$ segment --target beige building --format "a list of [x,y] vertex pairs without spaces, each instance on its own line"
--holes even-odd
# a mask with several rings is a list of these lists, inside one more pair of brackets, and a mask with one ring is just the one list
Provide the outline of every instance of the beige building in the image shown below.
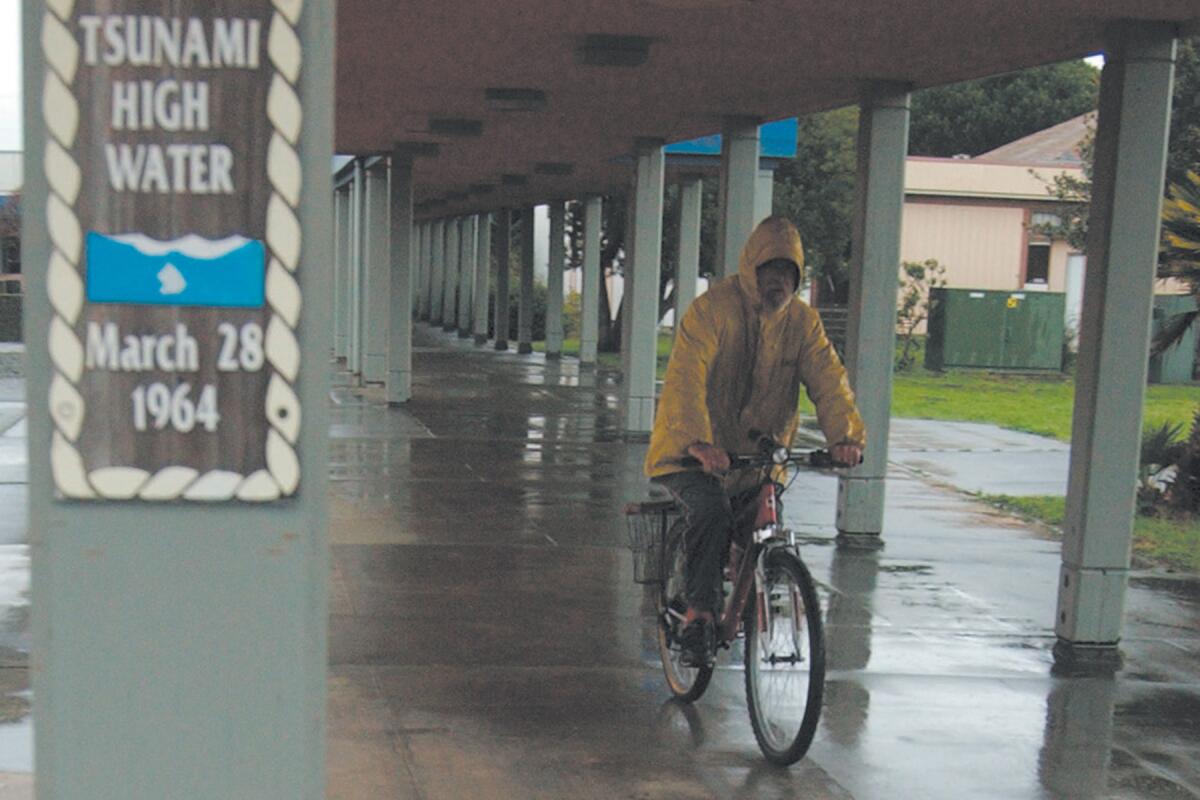
[[1033,229],[1040,223],[1052,222],[1063,209],[1047,190],[1055,176],[1062,173],[1082,177],[1083,171],[1077,149],[1087,130],[1086,114],[973,158],[939,158],[911,157],[907,160],[905,201],[901,249],[902,261],[936,260],[946,268],[945,277],[951,287],[984,289],[1070,292],[1076,278],[1082,281],[1083,255],[1063,241],[1053,241]]

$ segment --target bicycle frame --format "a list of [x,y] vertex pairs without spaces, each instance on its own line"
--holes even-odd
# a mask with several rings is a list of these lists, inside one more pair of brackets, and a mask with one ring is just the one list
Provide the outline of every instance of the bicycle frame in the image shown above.
[[760,568],[761,558],[769,542],[773,539],[778,526],[777,509],[777,488],[774,482],[768,479],[760,489],[756,502],[757,511],[753,527],[743,531],[735,530],[731,536],[730,559],[740,548],[742,552],[737,564],[730,564],[734,571],[731,599],[726,605],[716,627],[722,643],[730,643],[736,639],[750,594],[756,584],[755,577]]

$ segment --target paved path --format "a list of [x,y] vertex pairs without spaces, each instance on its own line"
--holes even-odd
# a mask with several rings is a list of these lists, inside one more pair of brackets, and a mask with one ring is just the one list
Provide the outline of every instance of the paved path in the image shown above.
[[[639,469],[645,446],[623,442],[620,432],[619,387],[613,376],[531,356],[500,355],[420,327],[422,346],[415,355],[416,399],[404,409],[387,408],[378,389],[357,390],[340,374],[332,395],[330,485],[332,551],[329,704],[329,797],[341,800],[497,798],[918,798],[922,799],[1200,798],[1200,590],[1195,583],[1152,573],[1135,573],[1127,599],[1126,669],[1113,680],[1055,678],[1049,673],[1060,546],[1043,535],[952,490],[1048,493],[1065,472],[1065,446],[984,426],[895,420],[884,551],[849,553],[832,547],[836,480],[805,478],[789,494],[787,523],[799,532],[824,601],[830,672],[823,720],[809,757],[790,770],[771,769],[760,759],[746,718],[740,667],[725,658],[706,697],[690,708],[669,702],[657,663],[647,599],[634,585],[617,507],[645,492]],[[0,625],[0,654],[28,650],[24,424],[5,424],[22,398],[20,382],[0,381]],[[29,799],[29,724],[0,724],[0,800]]]

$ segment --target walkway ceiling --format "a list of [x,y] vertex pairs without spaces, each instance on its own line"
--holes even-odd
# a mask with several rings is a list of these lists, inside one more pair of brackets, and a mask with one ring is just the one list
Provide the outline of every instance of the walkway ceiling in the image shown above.
[[863,82],[888,79],[923,88],[1099,53],[1106,25],[1124,18],[1180,22],[1184,33],[1200,32],[1200,4],[1195,0],[942,0],[640,0],[540,1],[530,0],[339,0],[337,33],[336,148],[340,154],[385,154],[398,144],[416,152],[416,199],[420,216],[459,213],[623,190],[630,174],[629,156],[640,137],[677,141],[718,132],[725,117],[783,118],[857,103]]

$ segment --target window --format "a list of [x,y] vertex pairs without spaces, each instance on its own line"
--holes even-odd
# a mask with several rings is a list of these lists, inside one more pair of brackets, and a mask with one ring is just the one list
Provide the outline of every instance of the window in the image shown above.
[[1030,243],[1027,249],[1027,258],[1025,284],[1048,284],[1049,274],[1050,246],[1046,243]]

